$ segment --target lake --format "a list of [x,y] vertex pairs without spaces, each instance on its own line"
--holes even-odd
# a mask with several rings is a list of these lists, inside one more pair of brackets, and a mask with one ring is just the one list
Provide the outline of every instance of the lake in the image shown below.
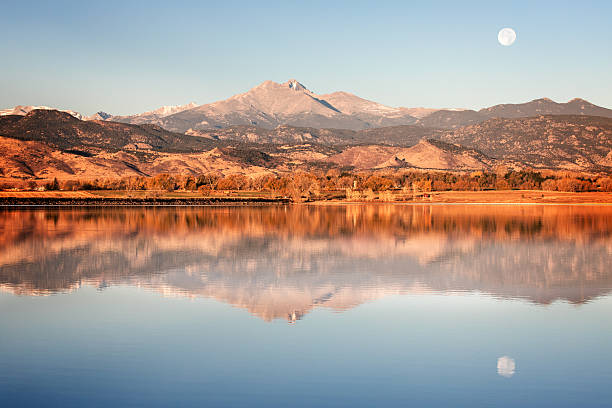
[[227,207],[71,208],[0,209],[0,406],[115,406],[298,407],[329,406],[610,407],[612,394],[612,206],[464,205],[359,205]]

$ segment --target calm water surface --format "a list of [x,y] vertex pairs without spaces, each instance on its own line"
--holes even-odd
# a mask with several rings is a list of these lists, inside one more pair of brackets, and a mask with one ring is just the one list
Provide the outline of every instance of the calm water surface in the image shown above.
[[148,208],[0,210],[0,406],[291,406],[295,407],[330,406],[611,407],[612,400],[612,207],[564,206],[461,206],[352,205],[323,207]]

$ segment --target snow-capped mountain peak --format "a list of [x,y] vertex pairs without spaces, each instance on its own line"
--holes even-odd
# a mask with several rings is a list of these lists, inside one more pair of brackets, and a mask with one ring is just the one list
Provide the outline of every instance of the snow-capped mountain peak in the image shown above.
[[297,91],[304,91],[308,89],[302,84],[298,81],[294,79],[291,79],[284,84],[282,85],[287,86],[291,89]]
[[145,114],[153,114],[162,117],[166,116],[186,110],[194,108],[198,106],[195,102],[191,102],[191,103],[183,105],[171,105],[163,106],[155,110],[142,113]]
[[46,106],[38,106],[28,105],[26,106],[22,105],[18,105],[13,108],[11,108],[0,110],[0,116],[11,115],[19,115],[24,116],[33,110],[59,110],[57,111],[68,113],[73,116],[80,120],[84,120],[84,116],[78,112],[70,110],[64,110]]

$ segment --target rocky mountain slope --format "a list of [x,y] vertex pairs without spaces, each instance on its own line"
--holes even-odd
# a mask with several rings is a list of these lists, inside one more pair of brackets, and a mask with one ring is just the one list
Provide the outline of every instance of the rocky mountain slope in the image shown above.
[[99,112],[88,119],[93,120],[109,120],[117,122],[136,124],[140,124],[155,123],[159,121],[163,118],[177,113],[197,107],[198,105],[193,102],[188,104],[175,106],[163,106],[157,109],[139,114],[124,116],[113,116],[103,112]]
[[170,132],[153,125],[133,125],[113,122],[81,121],[64,112],[45,110],[34,110],[24,116],[15,115],[0,117],[0,176],[23,178],[80,178],[117,177],[129,175],[151,175],[167,172],[171,173],[198,174],[210,171],[218,171],[226,173],[245,172],[261,173],[275,161],[266,154],[238,143],[230,143]]
[[413,168],[435,170],[480,170],[489,169],[494,162],[479,151],[430,139],[431,140],[422,140],[417,144],[409,148],[375,145],[350,147],[338,154],[330,157],[329,160],[342,166],[348,166],[360,169],[405,168]]
[[439,139],[450,143],[457,144],[476,149],[491,157],[506,161],[510,161],[534,168],[553,168],[577,170],[594,169],[610,165],[609,160],[612,150],[612,118],[572,115],[547,115],[538,117],[505,119],[491,119],[479,124],[464,127],[440,134]]
[[406,146],[411,146],[417,143],[424,137],[431,137],[441,132],[440,131],[415,125],[408,125],[368,129],[356,131],[347,129],[324,129],[297,127],[282,125],[273,129],[269,129],[252,126],[233,126],[221,129],[189,130],[186,134],[219,140],[241,141],[253,143],[275,143],[279,144],[316,143],[331,145],[370,144],[374,143],[379,144]]
[[71,149],[78,148],[87,153],[96,153],[101,151],[112,152],[123,149],[138,150],[156,150],[170,152],[194,152],[213,147],[210,141],[206,139],[167,131],[155,125],[134,125],[112,122],[90,121],[83,121],[76,118],[67,113],[51,110],[34,110],[24,116],[14,115],[0,117],[0,136],[8,137],[26,141],[34,141],[46,143],[61,149]]
[[281,125],[321,128],[351,129],[356,130],[379,126],[408,124],[414,123],[416,119],[400,109],[387,107],[347,93],[338,93],[326,95],[318,95],[310,91],[297,80],[292,79],[282,84],[267,81],[244,93],[233,96],[228,99],[183,110],[177,113],[158,118],[149,119],[141,115],[126,117],[114,117],[110,119],[130,123],[154,123],[170,130],[182,132],[190,130],[198,130],[220,128],[236,125],[252,125],[265,128],[274,128]]
[[[188,135],[169,132],[156,125],[136,125],[103,121],[81,121],[66,113],[46,110],[35,110],[24,116],[12,115],[0,117],[0,176],[12,178],[81,178],[114,177],[130,175],[153,175],[161,173],[199,174],[207,172],[258,174],[269,172],[286,172],[298,168],[307,169],[339,166],[361,168],[409,167],[464,168],[460,156],[465,153],[441,142],[431,141],[426,143],[431,149],[417,160],[406,147],[413,146],[418,150],[424,144],[417,144],[423,137],[431,135],[431,131],[418,126],[404,126],[363,131],[282,127],[274,129],[264,129],[251,126],[235,127]],[[387,153],[378,160],[366,159],[356,163],[331,159],[349,146],[376,142]],[[427,166],[427,159],[436,165]]]
[[345,92],[337,92],[329,94],[321,95],[320,98],[328,102],[342,113],[361,120],[369,126],[366,127],[381,127],[411,124],[416,122],[416,118],[410,114],[406,108],[394,108],[361,98],[353,94]]
[[275,168],[278,164],[275,158],[261,151],[231,147],[219,148],[190,153],[171,153],[159,151],[140,152],[127,149],[114,152],[102,152],[95,154],[87,154],[75,149],[62,150],[44,143],[31,141],[23,141],[0,137],[0,179],[40,179],[49,180],[55,178],[62,180],[82,180],[102,178],[115,178],[127,176],[152,176],[163,173],[189,175],[195,176],[211,172],[227,175],[232,174],[247,174],[256,176],[269,173],[271,168]]
[[266,172],[283,173],[297,170],[323,170],[333,167],[361,169],[390,169],[407,168],[453,170],[491,169],[499,163],[522,168],[563,169],[612,173],[612,118],[577,115],[550,115],[527,118],[491,119],[482,123],[449,130],[435,129],[412,125],[356,130],[303,128],[286,126],[269,129],[252,126],[235,126],[221,129],[194,131],[185,134],[170,132],[156,125],[136,125],[104,121],[82,121],[67,113],[48,110],[35,110],[25,115],[9,115],[0,117],[0,178],[88,178],[167,173],[194,174],[216,171],[225,174],[262,174]]

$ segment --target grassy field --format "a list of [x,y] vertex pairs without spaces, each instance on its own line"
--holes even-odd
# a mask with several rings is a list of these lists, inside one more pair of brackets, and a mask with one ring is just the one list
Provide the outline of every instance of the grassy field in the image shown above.
[[422,199],[426,201],[445,203],[519,203],[612,203],[612,193],[606,192],[563,192],[532,190],[510,190],[506,191],[473,191],[469,192],[455,191],[435,192],[431,193],[431,197]]
[[170,199],[174,198],[178,199],[183,198],[223,198],[227,197],[242,198],[274,198],[279,197],[279,194],[271,192],[241,191],[233,191],[229,192],[215,191],[205,195],[199,192],[185,191],[175,191],[171,192],[163,191],[136,191],[114,190],[95,190],[91,191],[0,191],[0,197],[29,198],[161,198]]
[[[427,193],[423,196],[415,197],[397,194],[384,200],[377,198],[368,201],[376,202],[389,201],[421,203],[503,203],[507,204],[518,203],[528,203],[585,204],[612,204],[612,193],[606,192],[583,192],[579,193],[567,192],[557,192],[533,190],[509,190],[507,191],[448,191]],[[271,199],[281,197],[278,193],[270,192],[248,191],[213,192],[210,194],[204,195],[198,192],[184,191],[167,192],[163,191],[97,191],[46,191],[42,192],[28,191],[0,191],[0,197],[22,198],[143,198],[178,199],[201,198],[230,198],[255,199],[260,198]],[[320,200],[319,203],[359,202],[366,202],[366,200],[354,200],[334,199],[332,200]]]
[[112,190],[97,190],[95,191],[87,191],[94,196],[108,198],[124,198],[128,197],[137,198],[149,198],[153,197],[160,198],[194,198],[225,197],[248,198],[272,198],[279,197],[279,194],[271,192],[247,191],[231,191],[229,192],[215,191],[205,194],[195,191],[175,191],[171,192],[163,191],[129,191],[131,192]]

